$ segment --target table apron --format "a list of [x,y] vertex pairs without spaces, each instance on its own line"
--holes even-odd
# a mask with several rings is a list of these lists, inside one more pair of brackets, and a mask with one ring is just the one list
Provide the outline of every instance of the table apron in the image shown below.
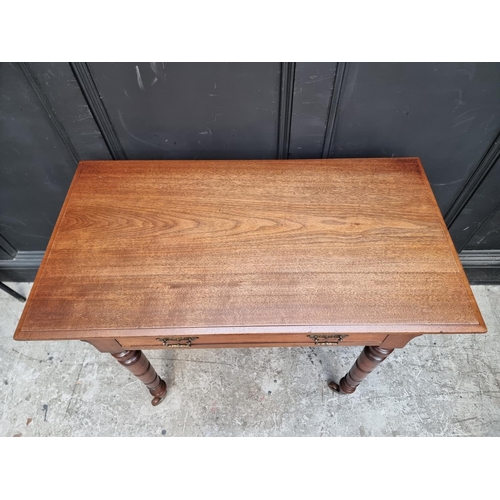
[[187,348],[224,348],[233,347],[237,348],[250,347],[262,347],[329,346],[379,346],[386,338],[388,334],[382,333],[374,334],[348,334],[344,335],[334,334],[317,335],[309,334],[239,334],[172,336],[157,335],[159,337],[133,337],[115,338],[120,345],[127,349],[154,349]]

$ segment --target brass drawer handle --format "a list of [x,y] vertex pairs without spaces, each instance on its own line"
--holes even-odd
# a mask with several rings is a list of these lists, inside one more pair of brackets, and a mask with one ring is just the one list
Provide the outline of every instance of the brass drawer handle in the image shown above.
[[[158,341],[162,342],[163,346],[167,347],[176,348],[186,348],[191,347],[193,341],[198,339],[200,337],[171,337],[167,338],[157,338]],[[169,342],[177,342],[175,343],[169,344]],[[186,343],[179,343],[184,342]]]
[[[344,338],[348,337],[348,335],[308,335],[308,337],[314,340],[315,345],[322,346],[335,346],[342,342]],[[326,339],[336,339],[333,341],[327,341]],[[326,340],[319,340],[321,339],[325,339]]]

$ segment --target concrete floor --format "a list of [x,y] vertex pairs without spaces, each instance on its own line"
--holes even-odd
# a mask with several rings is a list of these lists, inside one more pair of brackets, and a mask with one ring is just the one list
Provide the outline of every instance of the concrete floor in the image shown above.
[[[97,352],[93,347],[81,342],[16,342],[11,339],[24,305],[0,292],[0,435],[5,436],[500,436],[500,286],[474,286],[473,290],[489,329],[486,335],[424,336],[413,340],[406,348],[396,351],[350,396],[339,396],[327,388],[326,381],[332,378],[338,380],[350,367],[362,348],[292,348],[146,351],[147,355],[169,387],[167,398],[159,407],[151,407],[149,394],[145,387],[108,355]],[[8,284],[26,296],[31,287],[30,283]]]

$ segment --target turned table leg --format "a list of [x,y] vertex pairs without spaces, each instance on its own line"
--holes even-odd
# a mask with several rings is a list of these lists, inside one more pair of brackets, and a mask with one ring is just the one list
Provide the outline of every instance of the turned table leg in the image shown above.
[[126,350],[118,353],[112,353],[112,355],[120,364],[124,366],[140,380],[145,384],[154,398],[151,402],[153,406],[156,406],[162,402],[166,395],[167,389],[167,385],[159,376],[151,364],[142,351],[138,350]]
[[329,382],[328,385],[334,391],[344,394],[349,394],[353,393],[364,378],[370,373],[383,361],[392,353],[394,349],[378,347],[366,346],[348,373],[341,379],[339,385],[334,382]]

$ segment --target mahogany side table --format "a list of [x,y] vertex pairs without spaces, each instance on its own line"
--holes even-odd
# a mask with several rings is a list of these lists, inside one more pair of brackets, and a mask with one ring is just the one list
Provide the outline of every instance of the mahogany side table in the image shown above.
[[356,159],[231,161],[86,161],[79,164],[14,337],[18,340],[85,340],[102,352],[109,353],[148,386],[155,406],[166,396],[166,385],[144,355],[142,349],[176,349],[293,346],[365,346],[357,361],[340,383],[329,382],[330,388],[345,394],[354,392],[359,383],[396,348],[401,348],[420,334],[481,333],[487,330],[418,157],[381,159]]

